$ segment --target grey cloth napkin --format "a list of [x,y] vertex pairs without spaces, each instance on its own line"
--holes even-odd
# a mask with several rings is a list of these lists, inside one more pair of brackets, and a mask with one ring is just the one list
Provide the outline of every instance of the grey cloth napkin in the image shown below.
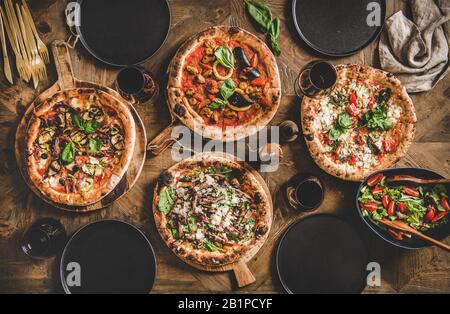
[[379,51],[380,60],[382,69],[395,74],[404,84],[408,92],[420,92],[430,90],[449,72],[449,48],[450,38],[449,34],[450,24],[450,0],[410,0],[412,20],[408,19],[400,10],[385,21],[385,28],[380,38]]

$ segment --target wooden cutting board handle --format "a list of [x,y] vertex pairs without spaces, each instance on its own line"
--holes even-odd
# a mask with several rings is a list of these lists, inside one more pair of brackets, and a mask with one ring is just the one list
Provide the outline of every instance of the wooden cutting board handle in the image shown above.
[[172,136],[172,132],[176,127],[181,125],[181,121],[174,119],[168,127],[163,130],[154,138],[147,145],[147,151],[156,156],[160,154],[168,148],[172,146],[177,140],[176,138]]
[[69,89],[75,87],[75,79],[73,75],[72,63],[71,62],[68,45],[63,41],[57,40],[52,43],[51,48],[53,55],[58,76],[58,84],[61,90]]
[[256,280],[252,273],[245,262],[241,261],[240,261],[238,262],[237,262],[233,269],[234,273],[237,283],[238,287],[241,288],[249,285],[255,282]]

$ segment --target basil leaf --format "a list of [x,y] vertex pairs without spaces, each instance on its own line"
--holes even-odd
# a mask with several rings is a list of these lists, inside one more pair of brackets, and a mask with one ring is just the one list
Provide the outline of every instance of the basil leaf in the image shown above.
[[235,90],[235,86],[234,81],[230,78],[223,82],[220,89],[220,93],[223,99],[226,100],[234,94]]
[[158,204],[158,208],[162,213],[167,214],[170,212],[173,206],[175,201],[174,197],[174,193],[171,187],[164,187],[160,193],[160,198]]
[[270,26],[270,30],[269,32],[271,36],[275,40],[277,40],[280,34],[280,28],[281,22],[279,18],[277,16],[272,22]]
[[224,67],[229,68],[234,68],[234,64],[235,62],[233,53],[230,47],[226,46],[221,46],[216,49],[214,53],[217,59]]
[[209,107],[212,109],[218,109],[225,108],[228,102],[219,98],[215,98],[210,104]]
[[86,134],[91,134],[95,133],[98,128],[99,128],[100,124],[95,120],[90,120],[86,122],[85,121],[84,130],[83,132]]
[[339,139],[342,134],[342,131],[341,130],[337,128],[334,128],[329,131],[329,137],[331,141],[335,141]]
[[72,119],[76,127],[82,132],[86,134],[91,134],[95,133],[98,128],[100,127],[100,123],[95,120],[91,120],[87,121],[84,120],[79,118],[77,114],[72,114]]
[[270,10],[267,6],[263,4],[258,1],[252,0],[245,0],[245,2],[247,6],[247,10],[250,15],[257,24],[261,27],[264,32],[268,32],[270,29],[272,22],[272,14]]
[[274,53],[275,56],[280,56],[281,54],[281,48],[280,48],[278,43],[276,39],[270,34],[269,33],[268,40],[271,51]]
[[350,127],[352,123],[352,121],[351,116],[346,112],[342,112],[338,117],[338,124],[340,127],[345,129]]
[[74,143],[72,141],[68,141],[70,142],[67,142],[63,150],[61,155],[61,159],[65,164],[69,164],[73,162],[75,157],[75,152],[76,152]]
[[102,147],[102,142],[98,139],[94,139],[90,138],[89,141],[89,147],[91,152],[97,152],[101,151]]

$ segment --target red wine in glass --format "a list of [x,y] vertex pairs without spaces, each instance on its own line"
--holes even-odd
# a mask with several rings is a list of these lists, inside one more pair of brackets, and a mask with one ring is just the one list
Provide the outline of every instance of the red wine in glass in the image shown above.
[[64,247],[67,238],[64,226],[57,220],[50,218],[42,218],[33,223],[26,231],[22,238],[21,247],[24,253],[33,258],[47,258],[55,255]]
[[333,87],[336,82],[337,78],[337,72],[335,68],[331,63],[324,61],[312,61],[305,66],[300,73],[294,85],[296,93],[300,98],[303,94],[308,97],[313,98],[317,97],[322,91]]

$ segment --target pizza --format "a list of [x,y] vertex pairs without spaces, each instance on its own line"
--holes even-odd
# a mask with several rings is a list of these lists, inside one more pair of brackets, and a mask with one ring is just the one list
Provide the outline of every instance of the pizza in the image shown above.
[[26,147],[27,151],[27,172],[30,179],[42,194],[54,202],[67,205],[80,206],[88,205],[96,202],[113,190],[125,172],[130,162],[134,150],[135,136],[135,129],[133,117],[126,106],[104,92],[81,88],[55,94],[52,98],[37,106],[30,120],[27,131]]
[[415,110],[412,102],[401,82],[391,74],[371,67],[360,65],[341,65],[336,67],[338,74],[337,82],[334,87],[324,91],[315,99],[304,97],[301,107],[301,117],[303,131],[307,145],[315,162],[323,169],[330,174],[346,180],[359,181],[365,178],[372,172],[392,166],[405,154],[414,137],[416,119]]
[[235,262],[247,252],[262,243],[268,235],[271,222],[271,202],[264,188],[248,168],[239,163],[223,157],[206,153],[184,161],[178,164],[161,174],[154,194],[153,209],[156,225],[163,239],[173,252],[188,263],[210,266],[221,266]]
[[205,137],[217,140],[230,141],[240,139],[255,133],[266,125],[274,116],[278,108],[281,98],[281,86],[278,69],[275,58],[264,42],[248,32],[238,27],[222,26],[216,26],[208,29],[198,34],[186,42],[177,52],[169,67],[169,78],[167,90],[168,102],[172,112],[187,126]]

